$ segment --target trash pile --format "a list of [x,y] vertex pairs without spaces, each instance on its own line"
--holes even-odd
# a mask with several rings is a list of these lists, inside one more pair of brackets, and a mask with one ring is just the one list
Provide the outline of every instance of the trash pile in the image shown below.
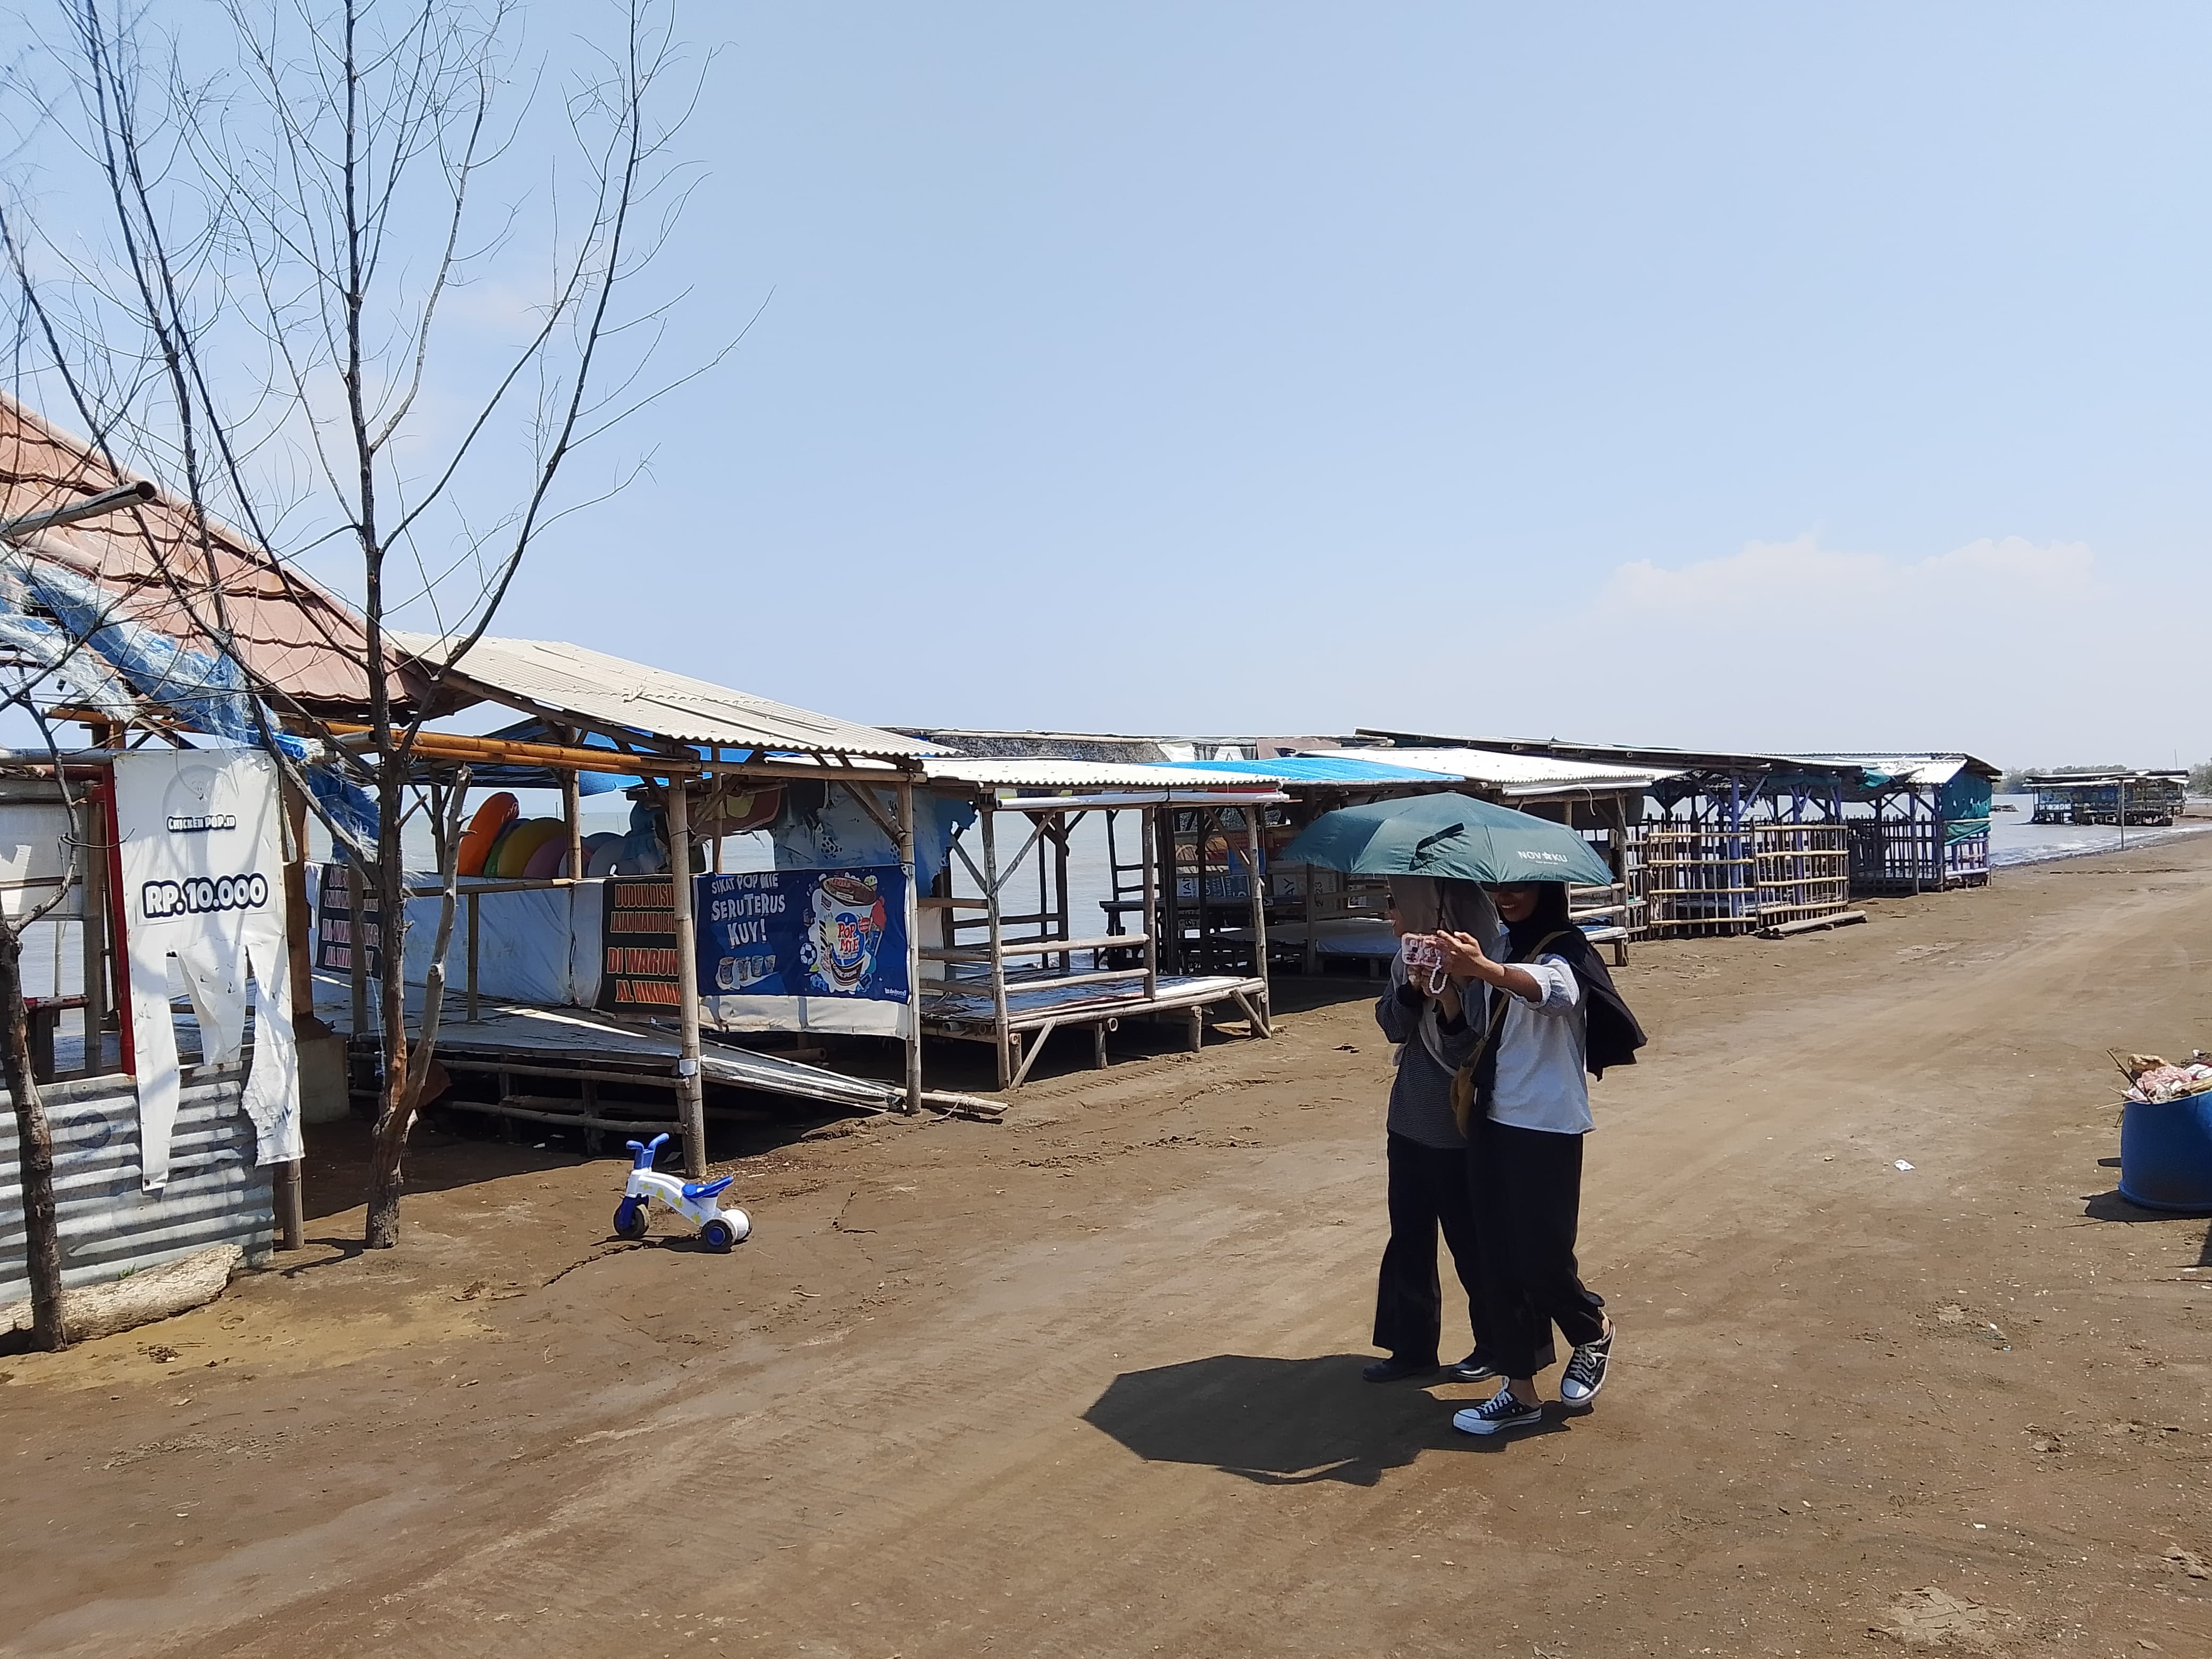
[[2212,1057],[2200,1049],[2193,1051],[2189,1062],[2176,1065],[2156,1054],[2112,1054],[2113,1059],[2131,1084],[2124,1098],[2142,1103],[2166,1103],[2212,1091]]

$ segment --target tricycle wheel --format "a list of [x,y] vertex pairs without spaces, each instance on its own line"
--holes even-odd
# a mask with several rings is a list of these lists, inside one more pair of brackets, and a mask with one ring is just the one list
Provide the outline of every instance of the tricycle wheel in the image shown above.
[[647,1234],[649,1224],[649,1206],[646,1200],[635,1198],[625,1198],[618,1206],[615,1213],[614,1230],[618,1237],[631,1240],[642,1239]]
[[700,1239],[707,1249],[716,1253],[727,1253],[737,1241],[736,1229],[727,1221],[718,1218],[707,1223],[701,1230]]

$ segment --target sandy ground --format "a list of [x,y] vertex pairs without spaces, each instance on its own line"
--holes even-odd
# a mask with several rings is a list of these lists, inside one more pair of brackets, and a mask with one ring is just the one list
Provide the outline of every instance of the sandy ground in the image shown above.
[[1356,993],[1285,1016],[1277,1039],[1053,1076],[1020,1095],[1005,1123],[870,1121],[765,1147],[732,1164],[757,1235],[731,1257],[609,1237],[620,1164],[433,1135],[417,1158],[402,1249],[357,1254],[358,1135],[319,1147],[311,1250],[240,1281],[212,1308],[63,1356],[1,1359],[0,1652],[171,1655],[535,1654],[1048,1655],[1859,1655],[1905,1644],[2015,1656],[2212,1655],[2205,1222],[2150,1218],[2116,1198],[2116,1081],[2102,1048],[2184,1050],[2212,1031],[2197,941],[2212,937],[2212,839],[2005,875],[1987,892],[1875,905],[1873,924],[1826,936],[1649,946],[1620,978],[1656,1039],[1645,1062],[1600,1085],[1583,1224],[1585,1273],[1619,1316],[1621,1358],[1598,1409],[1498,1446],[1449,1430],[1453,1388],[1370,1387],[1358,1380],[1382,1229],[1381,1107],[1389,1054]]

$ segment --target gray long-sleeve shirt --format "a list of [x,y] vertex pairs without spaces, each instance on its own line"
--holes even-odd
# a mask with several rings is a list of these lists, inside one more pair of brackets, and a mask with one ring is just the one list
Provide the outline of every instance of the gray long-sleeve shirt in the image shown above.
[[[1456,1070],[1472,1050],[1480,1034],[1462,1021],[1443,1024],[1425,997],[1406,982],[1402,960],[1394,961],[1391,988],[1377,1002],[1375,1017],[1384,1036],[1401,1046],[1397,1071],[1389,1098],[1387,1122],[1388,1130],[1429,1147],[1452,1151],[1466,1146],[1451,1109],[1451,1085]],[[1424,1017],[1438,1021],[1437,1034],[1445,1064],[1431,1053],[1419,1028]]]

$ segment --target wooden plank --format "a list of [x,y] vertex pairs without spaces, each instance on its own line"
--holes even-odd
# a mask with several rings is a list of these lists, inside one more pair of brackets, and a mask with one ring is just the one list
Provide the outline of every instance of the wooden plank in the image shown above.
[[1781,939],[1802,933],[1866,922],[1869,919],[1865,911],[1844,911],[1832,915],[1781,923],[1759,930],[1759,938]]
[[[585,1120],[567,1108],[576,1108],[588,1115],[596,1103],[567,1097],[510,1093],[503,1096],[498,1104],[501,1108],[517,1108],[544,1114],[563,1122],[580,1122]],[[707,1109],[713,1116],[731,1121],[774,1121],[775,1114],[757,1108],[714,1106]],[[626,1127],[637,1120],[602,1119],[588,1126],[601,1128]]]
[[1010,1090],[1018,1090],[1022,1085],[1051,1033],[1063,1022],[1054,1018],[1036,1028],[1021,1064],[1008,1086]]
[[614,1120],[576,1113],[553,1113],[498,1103],[475,1102],[447,1096],[434,1102],[428,1109],[451,1109],[511,1119],[599,1130],[638,1133],[648,1131],[674,1134],[681,1133],[682,1124],[672,1121],[646,1119]]
[[1006,1109],[1006,1104],[954,1091],[926,1091],[921,1097],[924,1106],[951,1115],[972,1118],[981,1121],[994,1122],[1001,1119]]

